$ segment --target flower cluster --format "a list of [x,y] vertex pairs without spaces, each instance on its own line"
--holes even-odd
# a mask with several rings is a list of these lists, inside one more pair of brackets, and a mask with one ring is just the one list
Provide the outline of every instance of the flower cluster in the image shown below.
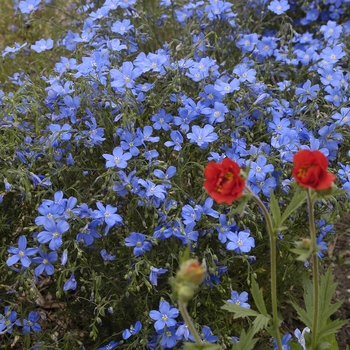
[[[142,1],[130,0],[104,0],[84,3],[72,1],[62,13],[69,13],[60,26],[67,26],[55,37],[33,38],[1,48],[3,61],[11,68],[6,76],[0,75],[1,181],[0,196],[3,269],[9,293],[0,295],[6,309],[0,320],[0,333],[6,334],[9,348],[14,340],[12,332],[35,333],[44,329],[41,347],[63,346],[73,338],[62,329],[75,329],[78,347],[93,343],[96,348],[175,348],[194,340],[180,316],[166,279],[178,270],[180,257],[189,246],[191,258],[203,261],[206,271],[196,301],[189,304],[195,323],[200,326],[202,339],[226,347],[240,331],[239,326],[229,327],[216,301],[227,300],[227,291],[232,290],[229,302],[249,308],[247,292],[239,293],[252,271],[259,271],[262,284],[268,281],[266,249],[267,241],[261,213],[246,206],[245,200],[253,194],[268,206],[277,198],[279,207],[285,208],[298,187],[321,191],[338,187],[345,190],[336,208],[327,198],[317,204],[317,231],[321,257],[333,232],[333,219],[340,211],[349,209],[350,172],[348,147],[350,118],[348,105],[350,76],[346,58],[349,48],[350,23],[347,19],[348,1],[305,2],[278,0],[263,2],[255,0],[249,2],[173,0]],[[302,213],[297,213],[289,222],[291,230],[278,232],[278,241],[285,291],[296,284],[295,262],[289,251],[291,242],[304,237]],[[63,305],[77,315],[77,321],[67,320],[57,336],[55,325],[43,321],[49,307],[41,318],[32,306],[43,298],[55,305]],[[28,24],[53,7],[49,0],[16,1],[15,10]],[[16,71],[18,66],[31,67],[30,60],[46,63],[41,69]],[[39,346],[34,335],[31,347]]]

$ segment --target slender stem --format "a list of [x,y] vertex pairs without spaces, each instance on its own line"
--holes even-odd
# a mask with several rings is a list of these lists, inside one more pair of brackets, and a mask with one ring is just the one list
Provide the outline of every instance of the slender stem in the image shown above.
[[309,217],[309,228],[311,237],[313,265],[313,326],[312,333],[311,350],[315,350],[317,345],[318,320],[319,298],[319,277],[318,254],[318,250],[316,238],[316,234],[314,212],[314,201],[311,193],[311,189],[308,189],[307,194],[307,198]]
[[202,341],[188,313],[187,308],[185,303],[179,299],[178,302],[179,308],[183,319],[189,330],[193,336],[195,340],[198,345],[202,345]]
[[277,271],[276,252],[276,237],[273,226],[272,218],[267,209],[259,197],[254,194],[250,189],[246,187],[246,189],[251,193],[252,197],[263,213],[266,221],[269,235],[270,243],[270,258],[271,280],[271,300],[272,304],[273,326],[274,332],[278,350],[283,350],[282,343],[279,328],[278,311],[277,304],[277,276],[276,269]]

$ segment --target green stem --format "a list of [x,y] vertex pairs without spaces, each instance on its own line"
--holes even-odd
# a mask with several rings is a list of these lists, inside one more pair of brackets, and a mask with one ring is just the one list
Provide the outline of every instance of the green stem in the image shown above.
[[276,271],[277,267],[276,256],[276,237],[271,216],[263,203],[258,196],[255,195],[250,189],[246,187],[252,196],[252,197],[263,213],[267,223],[267,227],[269,235],[270,243],[270,258],[271,280],[271,298],[272,306],[273,324],[273,328],[278,350],[283,350],[282,343],[279,328],[278,309],[277,304],[277,275]]
[[193,336],[195,340],[198,345],[202,345],[202,341],[189,315],[187,310],[187,306],[184,302],[179,299],[178,302],[180,312],[184,321],[188,328],[190,332]]
[[311,350],[315,350],[317,345],[318,320],[319,298],[319,277],[318,254],[318,250],[316,238],[316,234],[314,212],[314,201],[311,193],[311,189],[308,189],[307,194],[307,198],[309,217],[309,228],[311,237],[313,265],[313,326],[312,333]]

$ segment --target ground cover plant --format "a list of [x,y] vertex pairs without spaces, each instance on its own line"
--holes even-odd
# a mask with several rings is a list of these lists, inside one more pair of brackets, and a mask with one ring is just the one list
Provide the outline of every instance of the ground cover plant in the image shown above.
[[[338,349],[335,334],[344,323],[331,317],[341,303],[330,303],[336,286],[323,258],[334,232],[334,225],[349,208],[350,172],[349,130],[350,122],[348,61],[350,26],[348,1],[263,1],[111,0],[81,1],[18,0],[3,5],[17,23],[3,37],[0,80],[0,165],[1,169],[0,262],[0,348],[39,349],[303,349]],[[286,323],[292,306],[294,325]]]

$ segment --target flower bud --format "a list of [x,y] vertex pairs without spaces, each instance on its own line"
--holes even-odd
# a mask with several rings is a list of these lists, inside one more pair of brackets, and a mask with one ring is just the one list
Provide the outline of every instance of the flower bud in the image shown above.
[[203,265],[200,264],[198,260],[192,259],[190,259],[181,264],[180,270],[178,271],[177,276],[178,281],[179,279],[186,283],[192,283],[196,285],[198,285],[203,282],[205,273],[205,269]]

